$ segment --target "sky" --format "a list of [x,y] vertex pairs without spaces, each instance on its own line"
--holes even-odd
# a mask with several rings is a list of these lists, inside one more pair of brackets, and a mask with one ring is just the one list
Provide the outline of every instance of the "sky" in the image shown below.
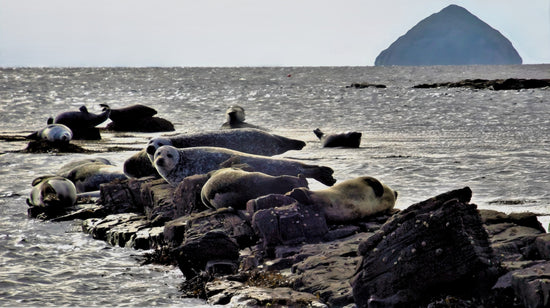
[[371,66],[380,52],[386,48],[421,20],[451,4],[462,6],[500,32],[510,40],[526,64],[550,63],[550,0],[383,0],[123,0],[0,0],[0,67],[26,66],[55,66],[60,67],[93,66],[181,66],[185,67],[224,66]]

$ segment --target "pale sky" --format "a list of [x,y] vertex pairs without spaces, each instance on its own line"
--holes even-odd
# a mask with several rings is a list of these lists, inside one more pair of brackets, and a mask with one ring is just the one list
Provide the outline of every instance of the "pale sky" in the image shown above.
[[526,64],[550,63],[550,0],[383,0],[149,0],[0,0],[0,67],[23,66],[368,66],[373,65],[378,54],[421,20],[451,4],[460,5],[499,31],[510,40]]

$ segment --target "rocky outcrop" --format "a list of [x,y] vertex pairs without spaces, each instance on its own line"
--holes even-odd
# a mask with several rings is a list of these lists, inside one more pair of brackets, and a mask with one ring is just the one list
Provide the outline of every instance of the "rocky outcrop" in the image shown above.
[[202,297],[210,303],[246,307],[273,305],[325,307],[341,307],[351,305],[374,307],[384,306],[405,307],[416,304],[422,307],[467,307],[483,305],[487,307],[547,307],[550,296],[548,285],[550,254],[550,235],[545,232],[535,214],[527,213],[506,214],[487,210],[477,210],[475,205],[469,203],[471,192],[469,188],[452,191],[413,205],[402,211],[396,210],[351,223],[335,225],[327,222],[315,206],[302,204],[287,195],[269,195],[248,201],[246,210],[221,209],[215,210],[200,207],[200,188],[208,177],[197,175],[185,179],[178,187],[169,186],[160,179],[150,178],[119,180],[101,186],[101,195],[96,204],[79,205],[72,214],[61,216],[57,220],[82,219],[83,231],[112,245],[142,249],[153,249],[149,262],[178,265],[186,279],[181,285],[185,296]]
[[482,64],[487,65],[522,64],[522,59],[510,41],[499,32],[462,7],[455,5],[450,5],[442,10],[422,20],[378,55],[375,61],[375,65],[465,65]]
[[450,88],[461,87],[475,89],[505,90],[515,90],[550,87],[550,79],[527,79],[509,78],[507,79],[498,79],[494,80],[478,79],[467,79],[456,82],[448,82],[429,84],[422,84],[416,85],[412,88],[433,88],[446,87]]

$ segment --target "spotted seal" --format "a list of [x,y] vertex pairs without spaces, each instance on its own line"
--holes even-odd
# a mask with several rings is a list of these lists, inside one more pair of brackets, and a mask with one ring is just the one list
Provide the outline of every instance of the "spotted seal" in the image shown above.
[[221,130],[201,133],[185,134],[168,137],[158,137],[150,139],[147,146],[147,152],[152,162],[155,151],[161,146],[169,145],[180,148],[203,146],[221,147],[251,154],[270,156],[281,154],[290,150],[300,150],[306,145],[304,141],[293,139],[252,128],[232,130]]
[[333,170],[327,166],[308,165],[295,160],[278,158],[256,155],[218,147],[201,147],[183,148],[179,149],[172,146],[162,146],[155,152],[154,159],[154,166],[162,177],[169,183],[174,186],[178,185],[185,177],[196,174],[205,174],[211,171],[237,164],[246,164],[255,170],[272,176],[287,175],[297,176],[301,174],[308,178],[312,178],[326,185],[333,185],[336,181],[332,176]]
[[80,193],[99,190],[101,184],[110,182],[116,179],[126,179],[127,177],[121,169],[120,167],[113,165],[107,160],[100,158],[98,159],[84,160],[76,161],[62,167],[57,173],[57,175],[61,175],[72,181],[76,188],[78,193]]
[[236,105],[228,107],[225,113],[226,121],[222,124],[221,129],[249,128],[254,128],[258,129],[265,130],[265,129],[255,125],[251,124],[245,122],[245,112],[243,107]]
[[322,132],[318,127],[313,132],[320,140],[323,147],[338,147],[359,148],[361,141],[362,133],[358,132],[346,132],[334,134],[326,134]]
[[342,223],[356,220],[392,209],[394,207],[398,193],[375,178],[366,176],[344,181],[325,189],[312,191],[306,188],[297,188],[286,194],[304,204],[312,204],[320,208],[324,213],[327,221],[335,223]]
[[231,207],[235,209],[246,209],[246,201],[262,196],[270,194],[283,194],[297,187],[308,187],[308,183],[305,177],[301,175],[295,176],[286,175],[274,176],[269,175],[259,172],[253,172],[235,168],[223,168],[213,172],[210,177],[203,186],[201,192],[201,199],[204,205],[214,209],[226,207]]
[[48,208],[51,211],[58,211],[72,206],[76,203],[77,193],[75,186],[71,181],[65,178],[57,176],[42,176],[44,177],[39,177],[33,180],[30,194],[26,201],[29,206]]
[[46,126],[46,127],[36,131],[26,137],[27,139],[38,140],[46,140],[50,142],[68,143],[72,140],[73,134],[70,128],[65,125],[61,124],[50,124]]
[[102,108],[102,113],[98,114],[89,113],[86,106],[81,106],[78,111],[72,111],[64,112],[56,116],[55,119],[49,118],[48,120],[48,124],[63,124],[70,128],[73,133],[73,139],[101,139],[99,131],[96,126],[106,121],[110,114],[110,106],[103,104],[99,104]]

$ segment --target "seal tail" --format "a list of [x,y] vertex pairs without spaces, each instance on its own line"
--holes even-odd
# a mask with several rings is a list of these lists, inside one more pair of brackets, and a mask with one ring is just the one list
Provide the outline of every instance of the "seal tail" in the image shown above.
[[320,139],[321,139],[324,134],[319,128],[317,128],[313,131],[316,136]]
[[310,166],[306,172],[306,174],[308,174],[313,178],[318,181],[328,186],[332,186],[336,181],[332,175],[333,175],[334,171],[330,167],[322,166]]

